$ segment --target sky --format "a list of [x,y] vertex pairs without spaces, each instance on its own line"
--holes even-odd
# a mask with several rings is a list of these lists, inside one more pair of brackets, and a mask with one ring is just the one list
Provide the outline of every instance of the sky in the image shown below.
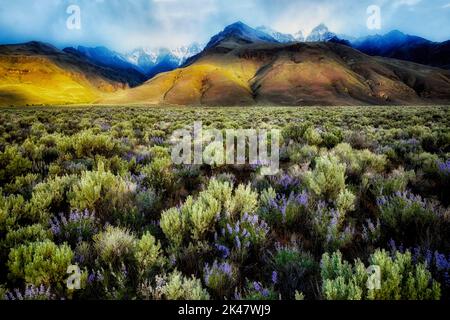
[[[285,33],[295,33],[301,30],[307,35],[319,23],[325,23],[333,32],[356,37],[372,34],[382,34],[395,29],[408,33],[424,37],[434,41],[450,40],[450,0],[281,0],[0,0],[0,43],[18,43],[34,40],[47,42],[60,47],[81,45],[92,46],[104,46],[122,52],[127,52],[139,47],[174,47],[195,42],[206,43],[211,36],[221,31],[227,25],[237,21],[241,21],[253,27],[265,25]],[[368,13],[366,9],[373,4],[380,7],[381,29],[375,30],[367,28]],[[71,22],[80,21],[79,28],[67,28],[68,18]],[[73,5],[79,7],[79,15],[74,16]]]

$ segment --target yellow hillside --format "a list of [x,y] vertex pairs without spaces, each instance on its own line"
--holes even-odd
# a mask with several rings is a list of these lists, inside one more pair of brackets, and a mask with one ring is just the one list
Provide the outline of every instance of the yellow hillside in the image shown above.
[[101,92],[79,73],[67,71],[59,67],[48,59],[44,57],[6,56],[0,56],[0,105],[50,104],[81,103],[87,103],[92,102],[101,97]]
[[138,103],[155,104],[162,103],[186,105],[199,104],[246,104],[253,103],[252,92],[250,85],[250,80],[255,74],[259,67],[257,63],[247,60],[224,56],[212,56],[203,59],[188,67],[161,74],[150,80],[139,87],[128,90],[115,93],[102,100],[102,103],[118,104],[131,103],[129,102]]

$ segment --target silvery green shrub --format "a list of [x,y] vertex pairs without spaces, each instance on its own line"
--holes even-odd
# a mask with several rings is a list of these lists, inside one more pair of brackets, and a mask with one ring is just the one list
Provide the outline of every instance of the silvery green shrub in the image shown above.
[[88,157],[92,158],[96,155],[103,155],[108,157],[112,156],[114,152],[119,148],[116,142],[110,135],[104,134],[96,134],[90,130],[86,130],[78,133],[71,138],[71,148],[73,148],[74,154],[77,158]]
[[431,300],[440,298],[440,284],[434,280],[424,264],[420,263],[414,264],[410,252],[402,253],[398,252],[392,257],[385,250],[378,250],[369,257],[369,265],[380,267],[380,288],[371,288],[367,285],[369,278],[365,265],[360,260],[356,260],[353,265],[342,259],[342,254],[338,251],[332,254],[326,253],[322,256],[321,265],[322,289],[323,298],[329,300]]
[[407,190],[408,184],[416,178],[416,174],[413,170],[409,171],[405,171],[403,167],[399,167],[399,168],[392,171],[389,175],[385,176],[378,174],[367,179],[367,181],[362,183],[371,184],[371,188],[373,195],[377,197],[384,196],[389,196],[397,192],[404,192]]
[[179,248],[183,243],[184,239],[188,236],[189,231],[188,226],[188,221],[189,217],[181,212],[181,210],[177,208],[172,208],[165,211],[161,214],[160,226],[164,234],[171,244],[175,249]]
[[68,267],[73,262],[74,255],[70,247],[65,244],[59,246],[49,240],[41,242],[35,242],[13,248],[10,252],[7,265],[8,265],[10,276],[15,279],[22,280],[26,283],[37,286],[42,285],[56,287],[60,288],[64,283],[67,277],[66,271]]
[[239,185],[234,191],[233,197],[229,201],[225,203],[225,209],[227,214],[231,215],[231,217],[237,217],[241,216],[246,213],[250,213],[254,212],[257,208],[258,204],[258,195],[256,192],[252,191],[250,185],[244,186],[246,185]]
[[149,272],[153,268],[158,266],[162,266],[164,262],[162,254],[161,245],[155,238],[154,236],[147,232],[142,235],[141,239],[137,240],[134,252],[134,256],[136,263],[137,267],[137,271],[140,277],[142,277]]
[[200,193],[196,199],[188,197],[182,206],[164,211],[161,216],[160,224],[163,231],[174,247],[178,248],[182,245],[184,240],[191,240],[195,241],[204,240],[208,234],[212,234],[216,228],[219,221],[238,221],[248,212],[253,212],[256,208],[258,204],[258,194],[251,190],[250,186],[241,185],[233,192],[232,185],[227,182],[220,182],[213,179],[205,190]]
[[106,230],[99,233],[94,236],[94,247],[101,264],[105,266],[110,266],[114,269],[120,268],[124,263],[128,263],[133,260],[135,252],[136,238],[128,230],[117,227],[108,226]]
[[317,239],[324,248],[330,250],[335,250],[347,246],[353,240],[355,233],[354,227],[346,221],[346,215],[345,211],[341,211],[338,209],[328,207],[325,202],[319,201],[317,204],[315,209],[311,212],[310,216],[313,232]]
[[15,195],[3,196],[0,192],[0,232],[5,233],[10,230],[18,227],[20,220],[27,216],[26,207],[26,202],[22,195]]
[[232,264],[225,262],[219,262],[216,260],[212,265],[206,264],[204,268],[204,280],[206,285],[214,294],[217,298],[221,299],[230,297],[234,290],[237,279],[236,271]]
[[55,177],[50,179],[35,186],[33,190],[31,199],[27,205],[28,213],[29,217],[34,221],[46,224],[50,221],[51,212],[55,211],[62,212],[66,210],[68,206],[67,199],[70,189],[75,183],[77,178],[74,176],[64,176],[60,177]]
[[295,246],[287,246],[277,245],[274,252],[270,253],[269,257],[269,267],[276,272],[276,281],[275,286],[279,291],[283,299],[293,299],[297,290],[298,291],[313,294],[314,289],[312,284],[306,280],[314,276],[318,267],[313,256],[300,250],[300,249]]
[[388,235],[396,240],[402,240],[411,239],[416,240],[410,245],[414,245],[419,242],[439,244],[442,240],[441,235],[446,233],[450,225],[449,218],[445,211],[437,202],[424,199],[420,196],[415,195],[408,191],[404,192],[397,192],[389,197],[383,196],[378,198],[377,203],[380,213],[380,219],[384,234]]
[[336,205],[337,209],[341,212],[346,212],[353,211],[355,208],[355,204],[356,196],[350,191],[346,189],[340,192],[336,200]]
[[4,246],[6,248],[13,248],[23,244],[27,244],[35,242],[39,242],[47,240],[51,240],[52,236],[50,231],[46,228],[40,224],[35,224],[26,226],[15,229],[8,232],[4,240],[0,242],[0,246]]
[[163,191],[168,192],[172,191],[175,181],[175,176],[172,170],[172,163],[170,157],[154,158],[152,162],[141,169],[141,174],[144,175],[144,185],[148,188],[152,188]]
[[336,200],[340,193],[345,190],[345,175],[346,165],[340,162],[336,156],[326,155],[315,159],[315,167],[313,171],[308,171],[305,176],[305,181],[308,187],[314,194],[320,198],[332,200]]
[[2,165],[0,168],[0,183],[10,182],[13,177],[19,176],[27,172],[32,166],[32,162],[27,158],[23,156],[17,146],[10,145],[5,148],[3,152],[0,152],[0,162]]
[[217,200],[212,196],[208,193],[202,193],[198,199],[192,203],[186,202],[183,211],[188,215],[190,224],[192,227],[191,234],[193,240],[203,240],[208,232],[212,232],[215,226],[221,208],[218,200]]
[[349,144],[343,143],[336,146],[332,151],[332,152],[341,162],[346,164],[347,174],[360,177],[364,173],[369,171],[374,173],[383,172],[386,164],[386,157],[383,155],[378,155],[373,153],[367,149],[361,150],[354,150]]
[[102,162],[99,162],[97,171],[91,171],[83,172],[81,177],[77,183],[72,187],[72,191],[70,195],[70,204],[73,209],[86,210],[92,211],[101,222],[112,222],[116,220],[127,220],[127,215],[133,214],[136,210],[132,202],[134,195],[134,187],[132,183],[127,182],[120,177],[116,176],[110,172],[105,170]]
[[149,289],[153,299],[178,300],[209,300],[210,297],[207,291],[203,288],[200,280],[193,277],[187,277],[177,270],[167,275],[156,277],[156,286]]

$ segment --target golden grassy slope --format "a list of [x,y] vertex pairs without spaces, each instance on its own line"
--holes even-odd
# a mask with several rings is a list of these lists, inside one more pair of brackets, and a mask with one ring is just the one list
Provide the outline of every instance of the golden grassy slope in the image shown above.
[[48,104],[72,104],[93,103],[103,98],[105,94],[127,87],[113,70],[93,65],[88,61],[61,51],[49,45],[37,42],[32,42],[24,44],[0,46],[0,105],[25,105]]
[[77,103],[85,103],[92,102],[101,97],[101,92],[82,76],[67,71],[56,65],[51,61],[44,57],[18,57],[0,56],[0,105],[15,104],[54,104]]
[[101,101],[104,103],[116,104],[131,103],[142,103],[157,104],[162,103],[183,105],[188,104],[192,105],[199,104],[221,104],[225,105],[232,104],[250,104],[254,103],[252,96],[252,90],[250,86],[250,81],[259,67],[256,63],[232,57],[220,56],[213,56],[204,59],[192,66],[175,70],[170,72],[161,74],[152,79],[139,87],[113,94]]
[[[331,43],[317,43],[315,44],[292,44],[288,45],[270,44],[257,44],[229,48],[229,52],[208,51],[188,67],[159,75],[139,87],[109,96],[101,102],[115,104],[125,104],[129,103],[194,105],[198,104],[217,105],[246,105],[251,104],[306,105],[314,104],[325,105],[396,104],[418,104],[436,101],[443,102],[450,101],[450,72],[443,70],[391,59],[370,57],[348,47]],[[422,87],[432,91],[423,92]]]
[[450,71],[392,59],[371,57],[345,46],[332,43],[259,44],[239,45],[209,49],[189,66],[159,75],[136,88],[123,90],[126,86],[111,70],[99,67],[62,52],[53,47],[34,43],[24,46],[9,46],[0,48],[0,105],[53,104],[82,104],[87,103],[120,104],[231,105],[271,104],[280,105],[334,105],[450,103]]

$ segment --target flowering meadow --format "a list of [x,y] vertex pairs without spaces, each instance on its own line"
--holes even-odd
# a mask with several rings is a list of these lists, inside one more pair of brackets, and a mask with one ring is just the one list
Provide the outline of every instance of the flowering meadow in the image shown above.
[[[450,107],[316,107],[294,108],[260,107],[243,108],[105,107],[8,108],[0,110],[0,299],[13,300],[132,300],[207,300],[359,300],[450,299]],[[205,128],[232,129],[281,129],[279,174],[272,176],[261,175],[259,165],[174,165],[171,159],[171,132],[191,125],[200,120]],[[80,288],[68,288],[69,266],[79,266]],[[379,267],[379,287],[370,288],[367,268]]]

